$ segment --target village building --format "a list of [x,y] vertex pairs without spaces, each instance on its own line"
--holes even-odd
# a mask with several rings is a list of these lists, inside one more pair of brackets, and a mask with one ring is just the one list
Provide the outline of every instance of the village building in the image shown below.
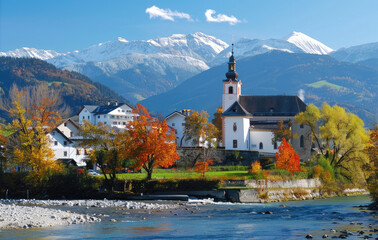
[[73,120],[69,119],[60,124],[55,128],[48,133],[47,135],[49,139],[51,148],[53,151],[55,156],[55,160],[58,160],[64,163],[73,165],[78,166],[86,166],[85,160],[87,159],[90,152],[90,149],[83,148],[79,146],[79,142],[81,138],[77,136],[79,129],[79,127]]
[[272,139],[274,130],[277,129],[278,121],[283,121],[284,127],[290,127],[294,137],[289,140],[295,150],[299,155],[302,161],[309,160],[311,153],[311,149],[310,130],[308,126],[299,125],[295,123],[294,118],[297,113],[305,111],[307,105],[297,96],[288,96],[284,95],[272,96],[246,95],[241,95],[242,83],[238,78],[238,74],[236,71],[236,63],[233,51],[228,63],[228,71],[226,74],[226,79],[222,81],[223,85],[222,102],[223,111],[222,115],[223,127],[223,145],[226,150],[257,151],[262,155],[274,157],[274,153],[278,151],[279,142],[273,145]]
[[100,123],[100,122],[104,125],[111,127],[109,128],[115,127],[123,129],[127,126],[129,122],[133,120],[135,115],[132,111],[132,107],[125,103],[120,103],[116,102],[111,104],[110,102],[106,105],[99,106],[97,105],[84,105],[78,114],[79,118],[79,124],[83,124],[85,120],[89,121],[91,124],[96,125]]

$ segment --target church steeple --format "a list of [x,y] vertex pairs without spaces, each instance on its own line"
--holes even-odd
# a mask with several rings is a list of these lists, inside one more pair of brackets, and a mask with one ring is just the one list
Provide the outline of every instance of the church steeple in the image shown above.
[[234,55],[234,44],[232,44],[232,50],[231,55],[229,59],[228,66],[228,71],[226,74],[227,79],[223,80],[223,93],[222,102],[223,112],[227,110],[234,103],[239,100],[239,96],[241,95],[241,88],[242,82],[238,78],[238,74],[236,71],[236,63]]
[[232,53],[229,59],[228,66],[228,72],[225,74],[227,78],[226,81],[230,80],[231,79],[233,81],[237,81],[238,75],[238,73],[236,71],[236,63],[234,55],[234,49],[233,51],[234,45],[233,43],[232,46]]

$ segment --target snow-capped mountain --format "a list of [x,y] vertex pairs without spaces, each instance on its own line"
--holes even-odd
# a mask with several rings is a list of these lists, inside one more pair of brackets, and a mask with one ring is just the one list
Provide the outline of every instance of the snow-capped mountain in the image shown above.
[[337,59],[341,61],[352,62],[357,62],[364,61],[370,59],[378,59],[378,42],[374,43],[365,44],[354,46],[347,48],[342,48],[332,53],[331,55]]
[[293,44],[299,48],[303,50],[304,53],[316,54],[323,55],[331,53],[334,50],[328,47],[322,43],[300,32],[296,32],[294,31],[289,35],[282,39],[288,42]]
[[17,57],[38,58],[36,59],[46,60],[59,56],[64,55],[61,53],[59,53],[55,51],[51,50],[36,49],[34,48],[22,47],[24,48],[17,49],[12,51],[4,52],[0,52],[0,56]]
[[226,43],[214,37],[198,32],[199,33],[185,35],[183,34],[175,34],[169,37],[158,38],[147,40],[148,41],[142,40],[129,41],[120,37],[115,41],[110,41],[94,45],[81,51],[77,51],[48,60],[49,62],[59,67],[63,67],[69,65],[93,61],[98,62],[105,61],[132,53],[151,54],[161,53],[179,56],[186,56],[205,61],[208,61],[212,59],[221,51],[228,46]]
[[[275,50],[292,53],[301,53],[316,54],[323,55],[328,54],[333,51],[333,50],[320,42],[302,33],[298,32],[294,32],[281,39],[269,39],[265,40],[257,39],[250,39],[244,38],[235,43],[234,48],[234,53],[237,58],[241,58],[265,53],[270,51]],[[226,62],[231,53],[231,47],[229,47],[224,50],[212,61],[210,65],[213,66],[221,64]]]

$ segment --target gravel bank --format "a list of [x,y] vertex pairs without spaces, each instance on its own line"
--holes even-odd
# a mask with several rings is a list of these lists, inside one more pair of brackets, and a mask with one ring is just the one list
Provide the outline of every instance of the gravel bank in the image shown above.
[[160,210],[175,209],[180,206],[176,204],[170,204],[150,203],[129,201],[107,200],[108,199],[100,200],[46,200],[24,199],[10,200],[0,199],[0,229],[8,228],[9,229],[23,228],[40,227],[48,227],[60,225],[66,225],[91,222],[98,222],[102,220],[100,218],[86,214],[79,214],[55,209],[47,208],[45,207],[54,206],[64,206],[73,207],[77,206],[87,208],[110,208],[114,207],[118,208],[134,210]]
[[35,206],[22,206],[14,204],[6,204],[0,203],[0,229],[7,228],[20,228],[43,227],[48,227],[60,225],[66,225],[82,223],[91,222],[98,222],[102,220],[93,216],[79,214],[67,212],[59,210],[51,209]]
[[176,204],[168,204],[150,203],[129,201],[115,200],[106,200],[108,199],[100,200],[44,200],[26,199],[10,200],[6,200],[2,199],[0,202],[7,203],[11,203],[21,205],[27,205],[50,206],[72,206],[95,207],[99,208],[112,207],[120,207],[126,209],[170,209],[178,207]]

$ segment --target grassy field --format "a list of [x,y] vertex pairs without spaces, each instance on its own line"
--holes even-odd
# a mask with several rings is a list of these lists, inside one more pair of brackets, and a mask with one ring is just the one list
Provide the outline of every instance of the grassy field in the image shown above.
[[[182,179],[195,178],[199,178],[202,176],[198,173],[193,171],[175,171],[169,170],[165,171],[161,170],[156,171],[158,172],[152,174],[152,179]],[[214,172],[205,172],[205,178],[208,179],[235,179],[233,180],[242,179],[250,179],[251,175],[246,171],[218,171]],[[117,174],[117,179],[128,180],[141,180],[146,178],[146,173],[129,173]]]
[[339,91],[344,89],[343,87],[332,83],[327,82],[326,80],[321,80],[323,81],[319,81],[309,84],[307,84],[308,86],[316,88],[320,88],[324,86],[325,86],[335,89]]

